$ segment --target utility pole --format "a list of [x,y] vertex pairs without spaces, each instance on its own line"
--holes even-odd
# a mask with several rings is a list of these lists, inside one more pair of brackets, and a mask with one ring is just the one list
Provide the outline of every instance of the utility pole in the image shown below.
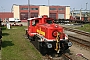
[[74,14],[73,16],[75,9],[76,8],[73,8],[72,13],[72,17],[74,17]]
[[48,4],[49,10],[49,14],[48,18],[50,15],[50,9],[49,5],[50,7],[49,1],[50,0],[48,0]]
[[81,21],[82,12],[81,8],[82,9],[81,7],[80,12],[80,19]]
[[87,20],[88,15],[87,8],[87,4],[89,3],[86,3],[86,9],[85,20]]
[[28,0],[28,20],[30,17],[30,0]]
[[86,11],[87,9],[87,4],[89,3],[86,3]]
[[[30,0],[28,0],[28,19],[30,18]],[[30,20],[28,20],[28,25],[29,27],[30,23]]]
[[73,8],[71,12],[71,19],[72,19],[76,18],[74,17],[75,15],[74,14],[75,8]]

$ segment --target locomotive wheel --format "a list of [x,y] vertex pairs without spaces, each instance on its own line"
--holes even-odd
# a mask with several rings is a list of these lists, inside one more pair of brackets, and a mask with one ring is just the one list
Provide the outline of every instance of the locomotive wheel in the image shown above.
[[61,49],[62,52],[68,49],[69,47],[68,48],[68,43],[65,41],[63,41],[60,43]]
[[43,45],[41,46],[42,43],[39,42],[39,50],[42,55],[43,55],[47,54],[47,50]]
[[29,35],[27,33],[27,37],[29,40]]
[[31,41],[35,41],[32,39],[34,38],[28,35],[28,39]]

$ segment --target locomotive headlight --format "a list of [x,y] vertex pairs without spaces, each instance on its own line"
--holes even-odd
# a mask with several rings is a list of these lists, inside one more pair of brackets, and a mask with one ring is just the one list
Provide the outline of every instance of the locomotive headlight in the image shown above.
[[50,48],[52,48],[52,44],[48,43],[47,42],[47,47]]
[[71,47],[72,46],[72,42],[68,42],[68,46]]
[[56,25],[55,27],[57,28],[59,26]]
[[57,32],[59,31],[53,31],[52,34],[52,36],[56,38],[57,36]]
[[59,27],[58,24],[55,24],[54,27],[57,28]]

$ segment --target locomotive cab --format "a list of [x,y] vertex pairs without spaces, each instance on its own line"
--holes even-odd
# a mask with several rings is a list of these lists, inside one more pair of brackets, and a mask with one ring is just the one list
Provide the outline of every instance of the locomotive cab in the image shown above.
[[39,20],[34,18],[30,18],[29,20],[28,18],[28,30],[26,31],[27,35],[30,40],[33,40],[33,37],[36,33],[36,25],[41,22]]
[[33,40],[34,37],[37,32],[36,29],[37,31],[37,25],[40,24],[47,24],[45,23],[52,24],[53,23],[53,19],[47,17],[47,15],[43,15],[45,16],[42,16],[42,18],[32,18],[28,19],[28,30],[26,32],[27,35],[30,40]]

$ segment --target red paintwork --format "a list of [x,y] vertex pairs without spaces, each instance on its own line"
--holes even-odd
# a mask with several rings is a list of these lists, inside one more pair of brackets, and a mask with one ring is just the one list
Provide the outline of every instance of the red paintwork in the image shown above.
[[[33,19],[30,20],[30,24],[28,28],[28,33],[31,37],[32,36],[36,35],[31,33],[37,33],[45,37],[45,38],[51,40],[56,38],[52,36],[53,31],[57,31],[63,33],[63,27],[62,27],[58,25],[53,23],[54,24],[50,24],[46,23],[46,20],[52,20],[53,22],[53,19],[45,17],[41,18],[37,18]],[[32,26],[32,22],[35,20],[39,20],[39,22],[36,26]],[[39,30],[43,32],[46,34],[44,35],[36,31]],[[64,35],[66,34],[61,34],[60,38],[63,39],[63,35],[65,37]],[[40,29],[41,29],[42,30],[40,30]]]
[[[42,31],[45,32],[45,36],[44,37],[48,39],[54,39],[56,38],[52,36],[53,31],[63,32],[63,28],[60,26],[56,24],[40,24],[42,25],[37,25],[37,29],[39,29],[39,31],[41,27],[41,32]],[[54,27],[57,26],[59,27]]]
[[37,24],[44,24],[45,23],[44,19],[46,18],[37,18],[30,20],[30,25],[28,27],[28,33],[30,36],[34,36],[35,35],[31,33],[36,33],[37,28],[36,27],[38,26],[32,26],[32,21],[37,20],[39,20],[39,23]]
[[10,19],[8,18],[13,18],[13,13],[11,12],[0,12],[0,17],[2,20],[3,21],[6,19],[4,18]]

